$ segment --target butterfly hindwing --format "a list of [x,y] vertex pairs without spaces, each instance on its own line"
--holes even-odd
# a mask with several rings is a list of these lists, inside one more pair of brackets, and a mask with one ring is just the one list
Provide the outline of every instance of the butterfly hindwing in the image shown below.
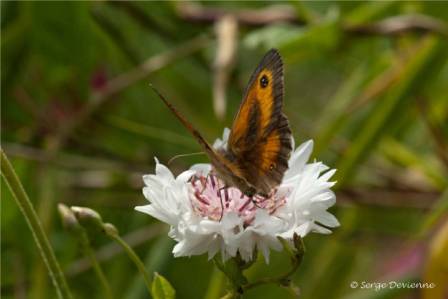
[[281,181],[288,166],[287,162],[292,149],[291,140],[291,133],[287,118],[282,112],[283,92],[283,65],[279,53],[275,50],[271,50],[264,57],[252,75],[246,90],[239,110],[234,120],[228,142],[228,155],[239,165],[245,179],[261,192],[268,193],[271,188],[277,186]]

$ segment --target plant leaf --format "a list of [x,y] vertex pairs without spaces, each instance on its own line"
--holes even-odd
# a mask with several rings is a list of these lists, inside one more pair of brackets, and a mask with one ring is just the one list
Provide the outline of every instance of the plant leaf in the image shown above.
[[155,271],[154,278],[152,284],[152,294],[153,298],[158,299],[174,299],[175,297],[175,290],[172,286],[168,281],[168,280],[156,272]]

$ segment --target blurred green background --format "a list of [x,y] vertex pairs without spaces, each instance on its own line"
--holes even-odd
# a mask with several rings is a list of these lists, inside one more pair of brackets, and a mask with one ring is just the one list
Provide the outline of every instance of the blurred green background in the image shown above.
[[[111,2],[22,2],[2,1],[1,6],[1,105],[2,147],[11,160],[37,211],[76,298],[104,298],[104,293],[75,236],[63,229],[57,210],[57,203],[89,207],[98,211],[105,221],[113,223],[145,262],[148,271],[162,273],[176,289],[178,298],[216,298],[224,293],[225,283],[205,256],[173,259],[171,251],[174,244],[166,235],[167,227],[148,216],[134,211],[134,206],[147,203],[142,194],[142,174],[153,172],[155,155],[164,163],[175,155],[196,152],[201,149],[149,88],[150,81],[211,141],[220,136],[224,127],[230,126],[249,76],[265,52],[272,47],[278,48],[285,62],[285,112],[290,120],[296,144],[313,138],[315,148],[312,156],[337,170],[337,204],[331,210],[342,223],[330,236],[313,234],[304,238],[307,250],[303,264],[293,278],[301,290],[302,298],[448,298],[443,295],[414,289],[352,289],[349,282],[422,281],[436,282],[438,290],[446,292],[448,261],[448,234],[439,228],[447,222],[448,192],[448,5],[443,2],[414,1],[382,2]],[[1,298],[56,298],[55,293],[25,221],[2,179],[1,205]],[[143,280],[130,260],[112,241],[100,233],[91,233],[89,237],[116,298],[148,298]],[[273,253],[269,267],[260,259],[247,273],[249,280],[283,272],[289,261],[284,253]],[[287,291],[275,285],[267,285],[247,292],[243,298],[291,298]],[[194,163],[208,161],[202,155],[174,160],[169,167],[177,174]]]

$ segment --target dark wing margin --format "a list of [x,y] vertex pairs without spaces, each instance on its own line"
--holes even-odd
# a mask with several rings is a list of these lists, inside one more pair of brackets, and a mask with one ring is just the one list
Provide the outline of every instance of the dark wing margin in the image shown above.
[[[274,101],[278,96],[281,103],[283,96],[284,85],[283,70],[283,62],[281,57],[277,49],[270,49],[265,55],[260,62],[255,70],[252,74],[250,78],[245,91],[243,95],[243,99],[246,99],[249,91],[253,85],[255,80],[257,79],[260,73],[264,69],[269,70],[273,72],[275,80],[273,85],[277,91],[274,95]],[[241,105],[245,104],[243,102]],[[280,107],[281,110],[281,104]]]
[[251,77],[244,96],[246,99],[250,86],[254,84],[263,70],[269,71],[272,75],[273,80],[272,89],[271,107],[265,99],[259,99],[262,112],[266,106],[270,106],[269,124],[266,119],[261,119],[262,125],[261,123],[263,133],[268,135],[271,128],[275,127],[282,113],[284,90],[284,85],[283,62],[278,50],[272,48],[263,58]]

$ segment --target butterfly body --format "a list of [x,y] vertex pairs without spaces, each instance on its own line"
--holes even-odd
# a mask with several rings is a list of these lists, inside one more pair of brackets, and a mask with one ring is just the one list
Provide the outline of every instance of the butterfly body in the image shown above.
[[174,107],[164,99],[162,95],[156,91],[165,103],[196,139],[210,159],[214,172],[224,181],[227,186],[234,186],[238,188],[245,194],[250,197],[256,194],[266,197],[273,189],[281,183],[284,174],[288,167],[288,161],[292,147],[291,131],[287,117],[282,113],[283,93],[283,66],[281,58],[277,50],[272,49],[264,57],[252,75],[250,79],[238,112],[235,117],[226,147],[214,149],[184,117],[180,115]]
[[228,152],[224,149],[220,149],[211,157],[212,171],[216,173],[224,182],[226,186],[234,186],[238,188],[241,192],[250,197],[258,193],[259,193],[256,187],[251,184],[244,176],[241,170],[235,162],[234,158],[229,158]]

